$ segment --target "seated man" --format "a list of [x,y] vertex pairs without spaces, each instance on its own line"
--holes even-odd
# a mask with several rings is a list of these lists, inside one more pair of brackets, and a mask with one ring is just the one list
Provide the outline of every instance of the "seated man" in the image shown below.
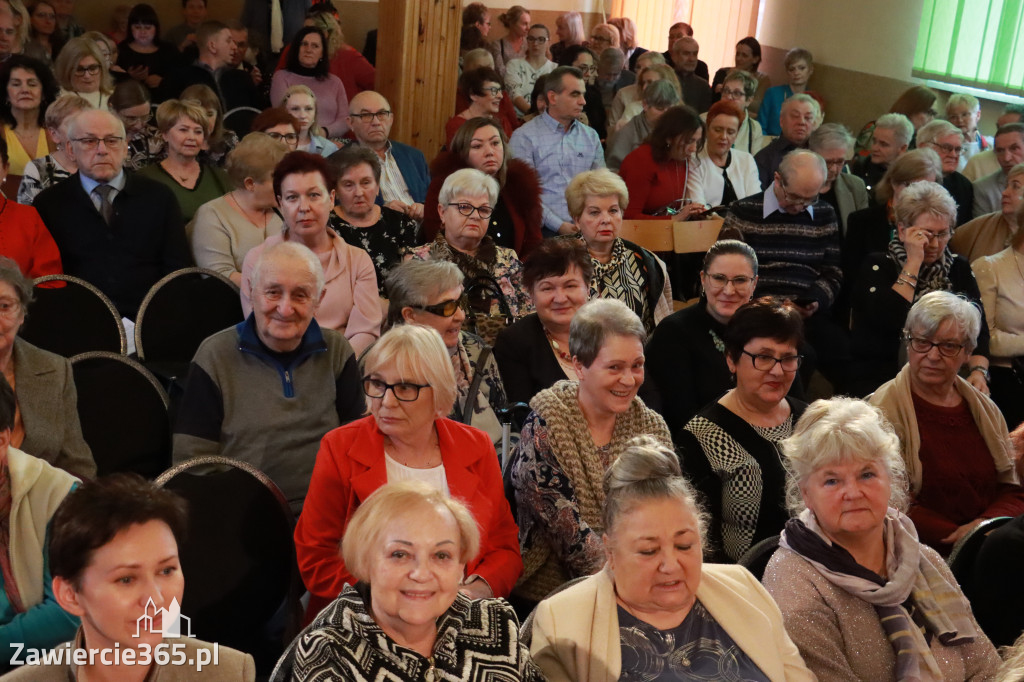
[[950,96],[947,101],[945,110],[947,121],[960,128],[964,137],[964,150],[956,170],[962,171],[969,159],[978,153],[993,148],[993,138],[982,135],[978,130],[981,114],[980,103],[973,95],[957,93]]
[[851,165],[851,173],[862,179],[868,191],[870,201],[874,203],[874,188],[880,181],[891,163],[908,150],[909,144],[914,134],[914,125],[905,115],[897,113],[887,113],[876,120],[870,143],[870,156],[858,157]]
[[999,210],[1002,193],[1006,188],[1009,170],[1014,166],[1024,161],[1024,123],[1012,123],[1003,126],[996,131],[993,148],[1000,169],[974,182],[974,197],[973,216],[977,217]]
[[59,248],[65,273],[90,281],[110,298],[122,316],[134,319],[142,300],[153,284],[167,274],[192,264],[179,205],[171,191],[162,184],[123,170],[127,148],[123,122],[105,110],[89,110],[71,118],[68,133],[70,153],[78,168],[78,173],[38,194],[34,205]]
[[964,148],[964,136],[960,128],[948,121],[934,120],[918,129],[916,138],[917,148],[931,148],[937,153],[942,163],[943,176],[941,183],[957,204],[956,228],[971,220],[974,196],[973,184],[957,170]]
[[682,90],[682,100],[699,113],[707,112],[712,102],[712,92],[706,76],[702,77],[696,73],[698,62],[699,45],[693,37],[684,36],[675,42],[670,51],[672,55],[673,66],[679,79]]
[[810,136],[821,123],[821,108],[817,101],[809,95],[801,93],[792,96],[783,102],[780,117],[781,135],[754,155],[762,187],[767,188],[772,182],[784,156],[795,149],[806,148]]
[[[224,23],[217,21],[206,21],[201,24],[195,34],[198,56],[194,61],[170,73],[160,89],[167,98],[177,98],[187,87],[197,84],[207,85],[218,95],[223,112],[237,106],[247,105],[246,89],[251,83],[251,78],[243,71],[227,67],[236,51],[231,29]],[[230,92],[230,98],[225,95]]]
[[264,250],[254,266],[251,278],[253,311],[245,321],[205,339],[193,359],[174,431],[174,462],[210,454],[244,460],[266,473],[281,489],[296,514],[301,511],[321,438],[331,429],[361,416],[366,408],[356,359],[349,343],[337,331],[321,328],[313,318],[324,290],[324,274],[318,257],[309,249],[294,242],[285,242]]
[[380,195],[377,199],[377,204],[396,210],[418,221],[423,221],[424,203],[430,182],[429,170],[424,154],[413,147],[389,139],[395,113],[388,102],[381,94],[367,89],[354,96],[349,102],[349,114],[347,122],[358,143],[371,149],[379,156],[381,164]]
[[[999,170],[999,165],[996,159],[994,151],[991,147],[972,156],[961,173],[972,182]],[[1003,114],[995,121],[997,130],[1005,125],[1024,121],[1024,104],[1008,104],[1004,109]]]
[[649,84],[643,92],[643,113],[633,117],[624,127],[612,134],[607,142],[606,160],[609,168],[617,172],[624,158],[641,144],[646,141],[657,121],[667,109],[679,103],[679,95],[669,82],[660,80]]
[[[668,49],[662,54],[665,59],[665,63],[671,66],[675,66],[672,55],[672,48],[676,41],[683,37],[693,37],[693,29],[689,24],[682,22],[677,22],[670,27],[668,42]],[[698,59],[694,73],[698,76],[710,82],[710,73],[706,62]]]

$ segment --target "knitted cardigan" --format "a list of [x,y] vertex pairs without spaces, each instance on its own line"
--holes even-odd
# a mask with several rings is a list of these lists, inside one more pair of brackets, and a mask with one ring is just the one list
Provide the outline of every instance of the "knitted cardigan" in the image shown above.
[[[579,404],[579,382],[563,380],[535,395],[529,406],[546,422],[551,450],[559,466],[572,483],[580,517],[598,534],[603,533],[602,510],[604,504],[603,479],[605,468]],[[523,553],[524,571],[515,590],[522,595],[539,600],[571,577],[548,543],[538,542],[527,547]],[[660,415],[645,406],[638,396],[632,402],[626,412],[617,416],[610,445],[609,461],[614,461],[625,449],[631,439],[640,435],[652,435],[667,447],[673,448],[668,428]]]

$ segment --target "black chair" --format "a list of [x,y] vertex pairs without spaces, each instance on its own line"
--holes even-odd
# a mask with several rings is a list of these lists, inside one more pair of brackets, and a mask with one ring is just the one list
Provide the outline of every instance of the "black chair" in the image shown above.
[[33,294],[35,299],[28,308],[25,323],[19,334],[26,342],[68,358],[85,352],[100,351],[124,354],[127,350],[127,336],[120,315],[111,301],[98,288],[86,281],[69,275],[48,275],[34,280]]
[[988,534],[1012,520],[1012,517],[1003,516],[984,520],[955,543],[947,560],[950,569],[957,581],[961,585],[965,592],[970,592],[974,578],[975,560]]
[[117,472],[135,472],[149,479],[155,478],[170,465],[171,447],[171,434],[168,416],[168,397],[156,378],[138,362],[119,354],[97,351],[74,356],[71,360],[73,374],[78,395],[77,408],[84,438],[93,452],[99,475]]
[[199,346],[209,336],[244,320],[238,286],[215,271],[194,267],[181,269],[167,275],[153,285],[143,300],[136,319],[135,342],[139,360],[158,376],[169,381],[184,376]]
[[253,654],[259,672],[264,675],[270,671],[284,648],[284,637],[297,631],[301,614],[299,604],[300,584],[292,537],[294,518],[281,491],[264,473],[246,463],[221,457],[210,456],[192,459],[175,466],[161,475],[155,483],[184,497],[189,502],[189,533],[179,552],[183,572],[186,578],[182,609],[190,617],[193,631],[197,637]]
[[774,535],[763,539],[751,546],[739,559],[737,563],[742,566],[748,569],[758,580],[762,579],[768,563],[775,551],[779,547],[780,535]]
[[240,139],[251,131],[253,120],[262,112],[258,108],[246,106],[241,106],[232,109],[225,113],[223,119],[224,127],[236,133]]

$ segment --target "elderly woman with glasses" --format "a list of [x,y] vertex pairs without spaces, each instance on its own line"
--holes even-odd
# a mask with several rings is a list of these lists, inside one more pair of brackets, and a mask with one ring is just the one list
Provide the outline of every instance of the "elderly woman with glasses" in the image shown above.
[[410,260],[392,270],[387,279],[387,295],[389,306],[387,325],[391,327],[404,323],[421,325],[435,329],[441,336],[447,350],[456,379],[457,395],[450,418],[461,423],[474,426],[486,432],[500,452],[503,428],[497,414],[506,404],[505,392],[496,359],[488,345],[480,337],[461,330],[466,314],[464,309],[463,276],[455,264],[445,261],[426,261]]
[[796,423],[806,407],[805,403],[788,395],[803,358],[799,353],[803,326],[802,318],[793,303],[764,297],[741,307],[732,317],[724,333],[725,359],[736,386],[701,409],[689,422],[676,440],[687,476],[703,494],[711,519],[708,535],[714,556],[728,562],[735,562],[754,544],[781,531],[788,517],[784,510],[783,490],[786,473],[778,455],[778,443],[792,434]]
[[821,682],[931,680],[990,680],[1000,663],[998,654],[973,617],[971,607],[941,556],[918,540],[919,525],[905,514],[907,472],[899,454],[900,441],[879,411],[857,399],[835,398],[812,403],[782,446],[788,469],[786,496],[788,509],[796,516],[787,522],[778,549],[767,566],[763,583],[780,608],[786,629],[810,670]]
[[108,108],[124,124],[127,140],[127,148],[123,167],[133,171],[156,162],[163,155],[165,144],[157,128],[151,124],[152,117],[151,98],[150,92],[146,87],[134,80],[129,80],[117,84],[108,102]]
[[[901,333],[912,305],[931,291],[951,291],[965,296],[980,305],[980,293],[970,266],[963,257],[953,254],[948,247],[956,215],[955,203],[943,187],[933,182],[918,182],[903,189],[895,205],[897,232],[885,253],[873,253],[864,261],[851,292],[852,318],[852,389],[856,395],[866,395],[896,375],[901,366],[900,351]],[[987,395],[989,333],[986,323],[982,328],[977,342],[971,345],[968,381]]]
[[74,94],[60,95],[45,111],[45,123],[48,134],[55,144],[55,149],[47,156],[37,159],[26,165],[17,194],[17,200],[19,204],[31,205],[39,192],[74,174],[77,170],[77,165],[69,152],[68,124],[71,118],[82,111],[93,108],[84,98]]
[[284,106],[265,109],[253,119],[251,126],[252,132],[262,132],[282,144],[289,151],[297,151],[300,132],[302,125]]
[[106,61],[98,46],[92,39],[82,36],[70,40],[62,49],[54,65],[54,71],[63,93],[73,93],[85,97],[94,108],[106,108],[110,94],[113,92],[114,86]]
[[918,299],[908,313],[904,331],[908,361],[894,379],[879,387],[870,398],[893,424],[900,439],[902,456],[909,476],[912,504],[909,513],[923,542],[946,554],[959,539],[985,519],[1000,516],[1016,516],[1024,513],[1024,496],[1014,466],[1016,455],[1008,435],[1007,426],[996,404],[957,374],[974,353],[983,320],[978,305],[947,291],[934,291]]
[[346,527],[359,506],[376,490],[388,482],[420,480],[448,496],[463,500],[472,511],[482,539],[480,553],[467,561],[458,589],[471,598],[508,596],[522,569],[516,524],[504,494],[499,465],[492,442],[482,431],[449,419],[459,392],[449,353],[437,330],[418,324],[402,324],[386,332],[365,354],[363,387],[371,415],[329,432],[322,441],[295,536],[298,564],[305,586],[313,594],[307,613],[313,615],[341,593],[346,583],[356,584],[338,548]]

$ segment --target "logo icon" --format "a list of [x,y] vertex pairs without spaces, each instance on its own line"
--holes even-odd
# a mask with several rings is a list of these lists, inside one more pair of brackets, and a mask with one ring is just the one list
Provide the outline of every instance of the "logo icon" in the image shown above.
[[[137,619],[136,632],[133,637],[139,638],[143,632],[159,634],[166,638],[195,637],[191,630],[191,622],[190,618],[181,614],[179,601],[175,597],[167,608],[157,608],[151,596],[145,605],[144,614]],[[182,621],[184,621],[184,635],[182,631]],[[159,617],[160,621],[158,626],[155,621]]]

